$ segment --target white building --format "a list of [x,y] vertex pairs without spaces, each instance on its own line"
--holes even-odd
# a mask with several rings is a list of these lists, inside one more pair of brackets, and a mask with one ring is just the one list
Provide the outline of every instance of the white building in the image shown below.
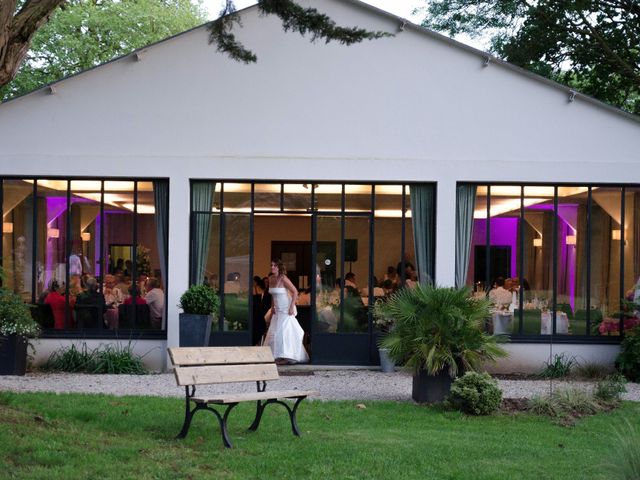
[[[235,63],[209,45],[207,27],[195,29],[0,105],[0,172],[3,182],[3,261],[8,285],[34,303],[52,278],[78,289],[68,256],[82,253],[89,261],[82,271],[102,278],[122,258],[122,271],[160,276],[166,289],[166,326],[138,317],[133,326],[116,313],[109,321],[83,324],[70,296],[59,313],[40,310],[48,328],[37,349],[42,358],[62,344],[85,338],[96,343],[131,337],[153,367],[165,366],[165,347],[178,344],[178,300],[190,282],[207,282],[220,288],[225,308],[211,342],[215,344],[251,344],[261,314],[251,296],[252,276],[268,274],[270,256],[282,256],[299,288],[310,288],[313,307],[301,307],[300,320],[308,331],[313,363],[376,363],[375,334],[366,306],[374,275],[381,284],[389,267],[410,263],[442,285],[459,283],[491,285],[497,276],[526,279],[529,285],[506,328],[512,333],[511,357],[497,368],[515,371],[537,370],[549,354],[549,342],[584,361],[611,361],[618,348],[618,336],[620,301],[640,275],[640,126],[639,119],[355,0],[310,2],[341,24],[391,32],[396,36],[344,47],[284,33],[277,18],[260,18],[256,6],[241,11],[242,25],[233,32],[259,56],[256,65]],[[335,278],[353,271],[363,300],[330,295]],[[422,201],[412,217],[421,219],[418,259],[414,248],[410,196]],[[149,248],[149,266],[140,254],[133,263],[131,244]],[[459,215],[460,232],[456,233],[456,201],[469,212]]]

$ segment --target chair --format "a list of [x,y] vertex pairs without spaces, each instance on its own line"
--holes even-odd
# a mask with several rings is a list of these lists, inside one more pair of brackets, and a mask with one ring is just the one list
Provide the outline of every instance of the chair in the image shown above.
[[151,329],[152,327],[150,319],[150,312],[148,304],[122,304],[118,306],[119,318],[119,329]]
[[80,329],[97,329],[102,327],[102,322],[103,314],[101,306],[92,305],[76,304],[74,308],[77,327]]
[[52,309],[50,304],[37,304],[36,308],[32,308],[31,312],[34,320],[40,325],[42,329],[50,329],[54,328],[54,318]]

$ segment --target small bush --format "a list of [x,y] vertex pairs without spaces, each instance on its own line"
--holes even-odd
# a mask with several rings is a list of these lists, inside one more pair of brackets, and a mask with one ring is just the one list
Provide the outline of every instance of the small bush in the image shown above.
[[613,374],[597,384],[594,394],[594,397],[601,402],[610,403],[620,402],[621,398],[621,395],[626,392],[626,379],[620,374]]
[[635,382],[640,382],[640,326],[638,326],[626,332],[625,333],[625,338],[621,344],[621,350],[616,360],[616,368],[621,373],[630,381]]
[[180,299],[179,308],[183,309],[184,313],[202,315],[215,315],[218,313],[220,301],[219,297],[213,289],[206,285],[192,285],[188,290],[184,292]]
[[587,415],[591,415],[601,411],[605,408],[591,393],[576,389],[567,389],[554,392],[548,396],[533,397],[529,402],[529,410],[535,414],[548,416],[563,419],[570,419]]
[[606,378],[610,373],[610,369],[607,365],[589,362],[587,363],[580,364],[575,368],[574,372],[576,376],[582,379],[589,380],[600,380]]
[[540,372],[540,376],[544,378],[558,378],[568,376],[573,368],[577,365],[575,357],[569,357],[563,353],[554,355],[553,360],[549,362],[545,362],[545,368]]
[[90,351],[84,342],[79,350],[74,343],[69,347],[64,347],[57,351],[53,352],[42,368],[46,370],[79,373],[77,372],[96,374],[144,374],[148,372],[141,361],[143,357],[136,355],[133,351],[133,347],[130,343],[125,346],[115,345],[102,345]]
[[90,373],[103,374],[146,374],[147,372],[142,362],[142,357],[134,354],[132,345],[130,343],[126,346],[116,345],[106,345],[101,349],[95,349],[90,368]]
[[494,412],[499,408],[502,398],[502,393],[498,386],[497,381],[487,373],[468,372],[463,376],[457,379],[453,382],[448,400],[448,405],[467,414],[474,415],[488,415]]
[[88,351],[86,343],[83,343],[79,351],[75,344],[73,344],[69,347],[64,347],[52,353],[47,361],[42,367],[45,370],[71,372],[86,372],[92,360],[92,352]]

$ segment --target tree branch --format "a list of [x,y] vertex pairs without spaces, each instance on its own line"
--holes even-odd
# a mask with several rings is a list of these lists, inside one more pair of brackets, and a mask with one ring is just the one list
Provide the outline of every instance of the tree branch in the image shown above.
[[[326,43],[337,41],[342,44],[349,45],[366,40],[376,39],[394,35],[387,32],[372,32],[356,27],[344,27],[338,26],[326,15],[319,12],[313,8],[303,8],[292,0],[258,0],[258,8],[263,15],[275,15],[281,19],[285,33],[290,30],[305,35],[310,33],[312,42],[320,38],[324,39]],[[228,54],[232,59],[246,63],[253,63],[257,61],[256,55],[241,44],[231,32],[234,23],[240,24],[240,20],[235,14],[235,6],[232,0],[227,0],[220,18],[210,24],[210,29],[209,43],[216,43],[218,51]]]
[[[17,4],[15,0],[1,1],[0,5],[0,86],[9,82],[15,75],[21,63],[28,51],[33,35],[48,19],[57,6],[61,4],[64,0],[27,0],[20,10],[13,16]],[[7,8],[11,14],[7,17]]]

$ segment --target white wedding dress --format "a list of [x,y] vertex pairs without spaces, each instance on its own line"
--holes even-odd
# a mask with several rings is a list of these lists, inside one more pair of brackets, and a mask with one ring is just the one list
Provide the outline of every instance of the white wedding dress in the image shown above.
[[285,359],[291,362],[301,363],[305,363],[309,361],[308,355],[303,346],[303,341],[304,331],[300,326],[295,316],[289,314],[289,310],[291,299],[285,287],[273,287],[268,290],[272,297],[275,309],[275,313],[271,320],[264,344],[270,346],[275,359]]

